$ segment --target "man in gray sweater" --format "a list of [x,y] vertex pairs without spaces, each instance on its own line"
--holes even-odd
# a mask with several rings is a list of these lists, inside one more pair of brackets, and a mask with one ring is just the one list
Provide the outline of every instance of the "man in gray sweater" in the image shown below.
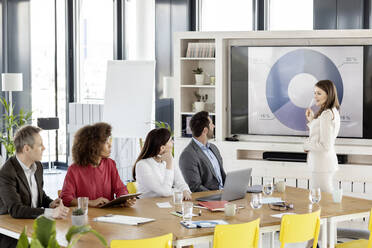
[[224,184],[226,175],[223,166],[222,158],[218,149],[215,145],[208,142],[208,140],[213,138],[214,134],[214,124],[206,111],[202,111],[195,114],[190,121],[190,126],[192,133],[192,139],[187,147],[183,151],[179,160],[179,165],[185,180],[188,184],[191,191],[196,192],[214,190],[222,189]]

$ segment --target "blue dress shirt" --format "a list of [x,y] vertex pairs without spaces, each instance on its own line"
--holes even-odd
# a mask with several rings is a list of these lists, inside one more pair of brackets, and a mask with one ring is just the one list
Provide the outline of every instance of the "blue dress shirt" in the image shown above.
[[219,163],[216,157],[210,148],[210,144],[208,143],[205,145],[204,145],[196,139],[193,137],[194,142],[197,144],[208,158],[210,161],[212,165],[216,175],[219,183],[219,189],[223,189],[223,184],[220,167]]

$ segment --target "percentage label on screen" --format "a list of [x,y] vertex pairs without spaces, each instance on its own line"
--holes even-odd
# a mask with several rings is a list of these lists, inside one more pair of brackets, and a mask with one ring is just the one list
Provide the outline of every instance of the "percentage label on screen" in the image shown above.
[[348,115],[341,115],[340,117],[341,121],[347,121],[345,122],[351,121],[351,117]]
[[262,120],[269,120],[273,119],[273,116],[270,114],[266,113],[262,113],[260,114],[259,115],[259,119]]

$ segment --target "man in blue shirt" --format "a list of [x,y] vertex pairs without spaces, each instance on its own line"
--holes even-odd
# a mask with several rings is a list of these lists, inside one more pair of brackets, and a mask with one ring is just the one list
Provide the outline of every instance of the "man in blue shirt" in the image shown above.
[[214,135],[214,124],[206,111],[202,111],[195,114],[190,121],[190,126],[193,137],[189,144],[184,150],[180,156],[179,165],[185,180],[188,184],[191,191],[194,192],[214,190],[222,189],[224,184],[226,175],[223,166],[222,158],[218,149],[215,145],[208,142]]

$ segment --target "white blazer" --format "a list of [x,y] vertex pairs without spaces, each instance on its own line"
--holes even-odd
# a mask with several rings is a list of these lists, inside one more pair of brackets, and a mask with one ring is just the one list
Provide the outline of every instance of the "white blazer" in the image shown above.
[[309,138],[305,141],[304,146],[304,150],[309,151],[307,157],[307,164],[311,167],[313,172],[318,173],[335,172],[338,168],[338,162],[334,146],[336,138],[339,132],[340,126],[340,116],[338,110],[336,108],[324,110],[320,116],[307,124],[309,128]]
[[135,172],[136,170],[137,191],[141,193],[140,198],[159,197],[165,197],[172,196],[174,190],[182,191],[186,190],[191,192],[183,177],[179,168],[176,164],[173,164],[172,170],[166,169],[166,165],[165,161],[160,163],[156,161],[152,158],[146,158],[148,159],[143,159],[137,162]]

